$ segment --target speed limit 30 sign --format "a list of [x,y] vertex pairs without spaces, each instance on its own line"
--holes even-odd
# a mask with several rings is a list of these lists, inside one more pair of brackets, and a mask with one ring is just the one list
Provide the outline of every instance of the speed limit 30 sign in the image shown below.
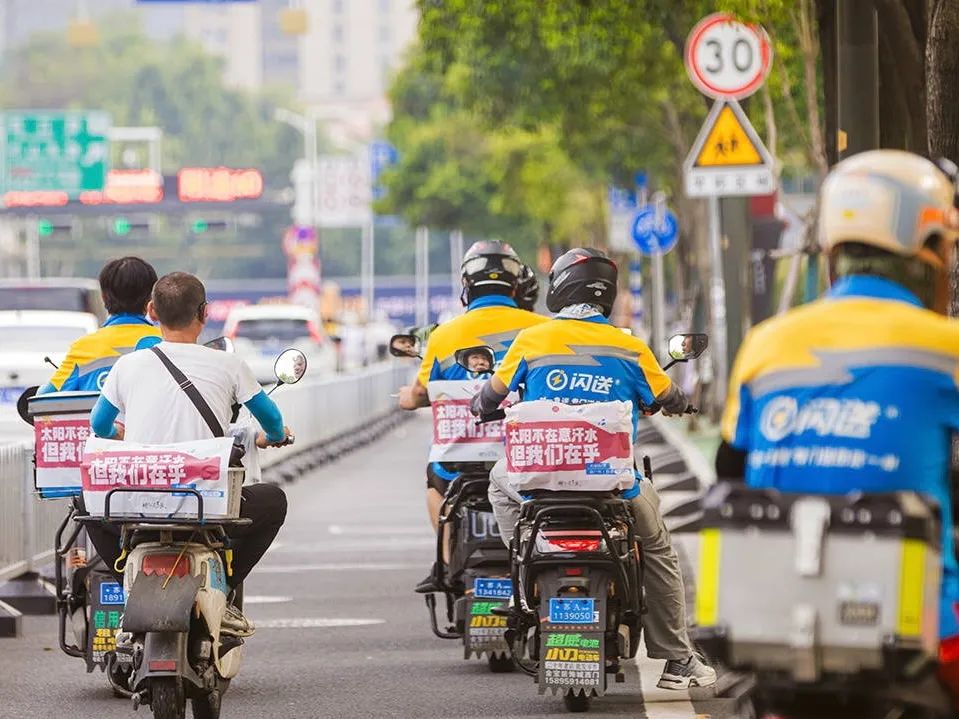
[[685,50],[685,63],[691,81],[703,94],[716,99],[742,99],[752,94],[761,87],[769,73],[772,61],[772,48],[767,34],[761,27],[740,22],[733,16],[725,13],[716,13],[703,18],[693,29],[688,37]]

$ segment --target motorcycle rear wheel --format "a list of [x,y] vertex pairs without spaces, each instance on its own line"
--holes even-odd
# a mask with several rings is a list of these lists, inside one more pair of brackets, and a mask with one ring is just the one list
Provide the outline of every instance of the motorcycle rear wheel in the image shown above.
[[186,701],[180,681],[177,677],[158,677],[150,680],[150,705],[154,719],[185,719],[186,713]]
[[219,719],[222,699],[222,693],[218,690],[214,690],[203,697],[191,699],[191,703],[194,719]]
[[568,690],[564,695],[564,704],[567,710],[572,713],[580,713],[587,712],[590,706],[591,698],[590,694],[581,690],[577,691]]

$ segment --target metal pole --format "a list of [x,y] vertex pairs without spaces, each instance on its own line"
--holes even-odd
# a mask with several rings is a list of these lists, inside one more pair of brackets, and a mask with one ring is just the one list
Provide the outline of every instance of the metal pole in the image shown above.
[[632,299],[632,328],[634,335],[648,340],[647,330],[645,324],[645,316],[643,304],[643,292],[642,269],[641,261],[638,259],[631,259],[629,266],[629,282]]
[[416,324],[421,327],[429,323],[429,235],[428,228],[420,225],[416,230],[415,248],[416,252],[416,277],[415,281],[416,313]]
[[464,255],[464,240],[462,231],[457,229],[452,231],[450,235],[451,275],[451,284],[452,296],[455,298],[459,296],[461,292],[461,281],[459,269]]
[[840,133],[845,133],[845,148],[840,144],[840,157],[846,157],[862,151],[880,147],[879,118],[878,23],[874,0],[843,0],[837,3],[838,83],[838,109]]
[[306,159],[310,168],[311,188],[311,211],[310,226],[315,228],[319,215],[319,176],[316,119],[313,114],[308,113],[305,118],[305,128],[304,135]]
[[375,287],[374,255],[375,223],[372,218],[363,228],[362,232],[361,255],[361,275],[362,295],[366,307],[368,319],[372,319]]
[[719,198],[711,196],[708,201],[710,260],[712,275],[710,282],[711,313],[712,325],[710,354],[714,369],[713,383],[715,395],[715,407],[722,407],[725,401],[727,378],[726,296],[723,272],[723,257],[721,243],[721,223]]
[[40,255],[40,241],[38,220],[34,217],[29,217],[26,221],[25,234],[26,232],[26,260],[27,278],[34,279],[40,278],[41,274]]
[[653,316],[652,341],[653,354],[658,355],[664,351],[666,334],[665,325],[665,290],[664,257],[661,252],[657,252],[652,255],[652,312]]

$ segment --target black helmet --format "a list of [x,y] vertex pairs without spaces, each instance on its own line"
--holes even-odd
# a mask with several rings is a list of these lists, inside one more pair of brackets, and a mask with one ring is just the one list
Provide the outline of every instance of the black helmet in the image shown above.
[[510,245],[496,240],[482,240],[474,243],[465,253],[461,266],[461,276],[463,287],[461,298],[463,304],[467,305],[476,298],[488,295],[504,295],[513,298],[524,265]]
[[617,266],[601,251],[591,248],[573,248],[558,258],[551,267],[546,302],[549,311],[556,313],[569,305],[587,303],[599,306],[607,318],[611,313],[617,290]]
[[522,309],[533,312],[539,296],[539,281],[533,269],[528,265],[524,265],[517,287],[515,298],[518,306]]

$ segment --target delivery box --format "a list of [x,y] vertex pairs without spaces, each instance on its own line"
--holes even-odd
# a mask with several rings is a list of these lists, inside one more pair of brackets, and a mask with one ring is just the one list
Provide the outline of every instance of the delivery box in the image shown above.
[[519,492],[534,490],[571,491],[607,491],[630,488],[634,483],[632,404],[628,402],[618,401],[572,405],[546,400],[523,401],[506,409],[506,457],[508,482]]
[[56,498],[79,495],[82,489],[80,466],[85,443],[90,434],[90,413],[99,396],[99,392],[59,392],[33,396],[27,401],[28,412],[34,422],[35,454],[35,487],[41,498]]
[[[486,380],[437,380],[427,383],[433,418],[433,435],[429,461],[434,462],[494,462],[504,456],[504,424],[502,420],[481,423],[470,413],[470,400],[484,384]],[[508,406],[518,399],[517,393],[511,393],[504,401],[502,406]]]
[[84,504],[91,516],[104,516],[107,494],[113,489],[171,490],[167,491],[124,491],[112,493],[110,504],[110,516],[138,517],[197,518],[198,498],[192,492],[174,491],[179,488],[192,488],[203,498],[203,518],[235,518],[239,516],[240,493],[243,480],[243,470],[230,470],[228,465],[233,441],[227,437],[163,445],[139,444],[91,437],[85,444],[81,465]]

